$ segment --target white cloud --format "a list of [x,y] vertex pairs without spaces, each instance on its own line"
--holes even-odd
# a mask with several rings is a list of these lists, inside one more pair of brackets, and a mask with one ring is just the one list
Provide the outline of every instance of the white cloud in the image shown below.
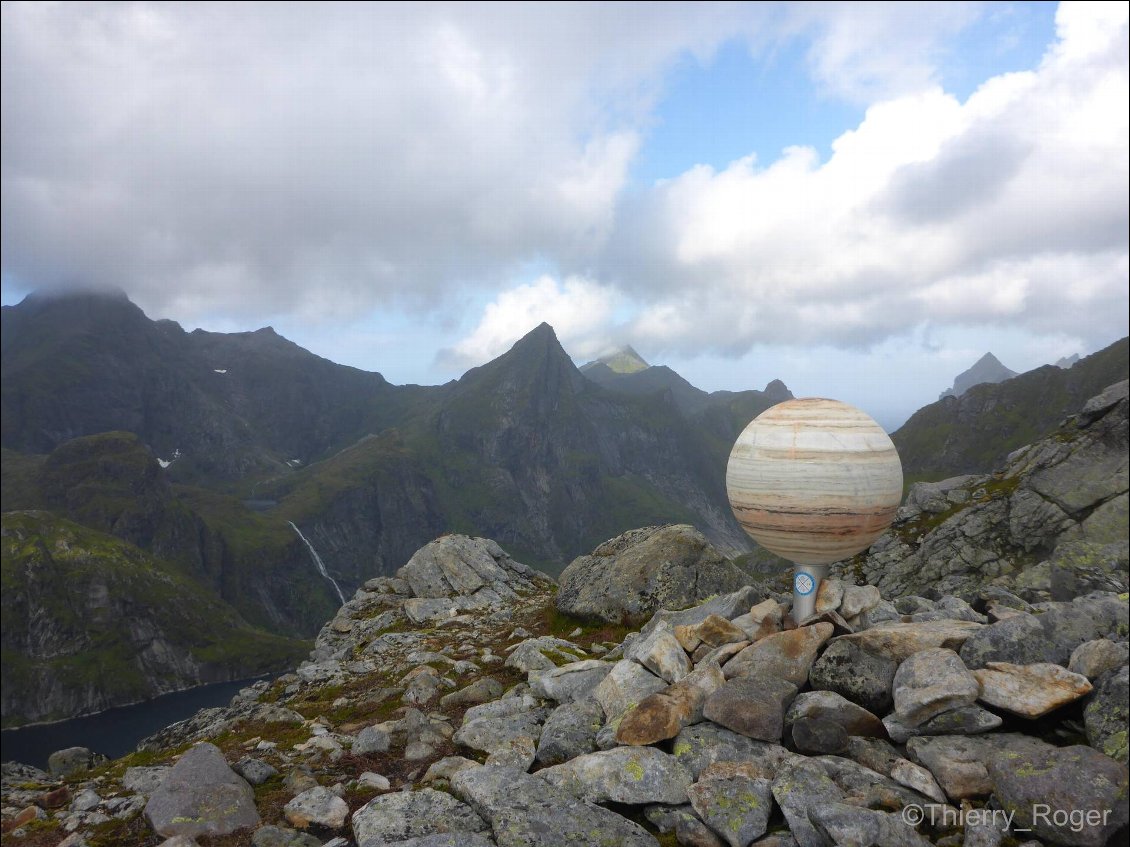
[[[958,325],[1013,326],[1038,334],[1059,333],[1101,344],[1127,332],[1128,130],[1128,45],[1125,3],[1119,17],[1103,5],[1061,8],[1060,37],[1037,70],[990,79],[963,104],[936,87],[875,104],[858,127],[838,138],[826,163],[811,149],[793,148],[766,167],[747,157],[718,172],[701,166],[661,185],[631,209],[632,221],[622,219],[602,274],[620,281],[643,306],[629,341],[688,355],[707,348],[739,355],[757,344],[871,345],[925,321]],[[632,266],[649,268],[646,276],[627,273]]]

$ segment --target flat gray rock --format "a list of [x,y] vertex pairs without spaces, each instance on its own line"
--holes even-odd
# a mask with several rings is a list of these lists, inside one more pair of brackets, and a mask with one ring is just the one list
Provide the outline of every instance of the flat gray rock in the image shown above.
[[1128,762],[1127,727],[1130,716],[1130,669],[1124,664],[1120,669],[1108,673],[1096,680],[1096,689],[1084,712],[1085,725],[1088,742],[1094,747],[1124,765]]
[[767,774],[774,773],[782,763],[800,757],[779,745],[756,740],[739,734],[709,722],[685,727],[675,738],[672,749],[675,756],[698,779],[704,770],[718,762],[732,762],[756,764]]
[[970,705],[977,699],[980,689],[977,678],[968,670],[956,652],[947,648],[930,648],[914,654],[901,663],[894,678],[893,691],[895,714],[904,725],[917,726],[944,712]]
[[594,751],[596,747],[595,736],[603,724],[603,709],[594,699],[562,704],[550,714],[543,726],[536,753],[536,760],[544,765],[555,765]]
[[490,824],[496,844],[503,847],[656,847],[656,840],[642,828],[616,813],[599,806],[567,795],[535,776],[504,768],[479,768],[460,771],[452,777],[452,790]]
[[1001,726],[1004,721],[1001,717],[976,705],[970,705],[942,713],[918,726],[912,726],[904,723],[894,714],[889,715],[882,720],[890,738],[897,743],[903,743],[916,736],[955,735],[976,735],[990,731]]
[[284,814],[290,824],[300,829],[307,829],[311,824],[330,829],[339,829],[343,827],[349,815],[349,808],[347,803],[327,788],[320,785],[301,793],[284,806]]
[[581,660],[531,674],[530,689],[535,696],[561,703],[579,700],[589,696],[613,667],[612,663],[596,660]]
[[583,755],[562,764],[540,770],[536,775],[554,787],[566,791],[578,798],[598,803],[611,802],[637,805],[658,803],[679,804],[687,802],[687,789],[693,780],[691,773],[674,757],[653,747],[618,747],[610,750]]
[[952,801],[988,795],[993,787],[989,777],[988,763],[1004,756],[1048,749],[1052,746],[1032,737],[1016,733],[1002,733],[978,736],[927,736],[911,738],[905,746],[911,760],[926,767]]
[[769,675],[750,675],[731,679],[707,698],[703,706],[703,713],[705,717],[721,726],[748,737],[764,741],[779,742],[783,734],[785,713],[795,696],[798,688],[790,682]]
[[145,817],[154,831],[163,836],[227,835],[237,830],[258,825],[260,820],[250,785],[229,767],[221,751],[212,744],[202,743],[188,750],[172,768],[149,798],[144,811]]
[[788,823],[791,835],[800,847],[836,847],[835,842],[813,824],[809,814],[815,810],[843,801],[844,794],[819,764],[799,757],[783,764],[772,783],[772,792]]
[[638,663],[628,659],[623,659],[615,664],[594,690],[593,695],[602,707],[607,721],[612,722],[628,709],[637,705],[648,696],[666,688],[667,683]]
[[690,787],[688,792],[692,806],[705,824],[732,847],[745,847],[765,833],[773,805],[772,784],[770,779],[750,777],[739,772],[734,772],[727,775],[701,780]]
[[351,822],[353,834],[358,847],[380,847],[414,838],[436,834],[453,834],[460,835],[486,832],[488,827],[484,820],[468,806],[449,794],[426,788],[417,791],[395,792],[377,797],[353,813]]
[[[1048,747],[1042,749],[1010,750],[986,762],[994,795],[1005,809],[1016,810],[1015,827],[1029,828],[1037,838],[1057,844],[1085,847],[1102,847],[1120,829],[1128,824],[1128,779],[1126,766],[1091,748],[1082,745],[1064,748]],[[1041,807],[1049,811],[1041,815]]]
[[841,726],[847,735],[875,737],[883,738],[884,730],[882,721],[874,714],[862,707],[831,691],[810,691],[799,694],[789,707],[785,720],[787,727],[802,718],[816,718],[831,721]]
[[897,815],[840,803],[832,803],[825,805],[814,805],[809,812],[810,820],[829,842],[839,847],[873,847],[878,844],[884,847],[930,847],[931,842],[921,836]]
[[536,742],[540,737],[544,720],[548,717],[550,710],[545,708],[536,708],[504,716],[476,718],[464,724],[453,736],[455,743],[489,754],[506,742],[518,736],[527,736]]

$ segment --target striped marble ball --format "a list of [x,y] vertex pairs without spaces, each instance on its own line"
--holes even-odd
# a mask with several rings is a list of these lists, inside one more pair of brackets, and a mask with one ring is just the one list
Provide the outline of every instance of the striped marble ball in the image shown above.
[[744,429],[731,451],[725,479],[732,510],[743,528],[759,545],[796,564],[821,565],[845,559],[870,546],[891,523],[902,497],[902,469],[897,450],[886,432],[867,414],[845,403],[824,398],[803,398],[783,402],[763,412]]

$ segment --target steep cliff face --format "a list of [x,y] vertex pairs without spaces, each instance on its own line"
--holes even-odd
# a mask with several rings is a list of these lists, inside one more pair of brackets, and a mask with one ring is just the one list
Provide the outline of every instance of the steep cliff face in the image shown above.
[[1066,417],[1107,386],[1130,376],[1130,341],[1123,339],[1065,369],[1048,365],[996,384],[974,385],[959,397],[947,397],[916,412],[891,438],[899,451],[907,481],[933,481],[965,473],[981,473],[1000,467],[1011,452],[1048,434]]
[[1094,590],[1127,590],[1128,458],[1127,388],[1125,379],[1088,401],[1051,435],[1013,453],[1002,470],[989,475],[966,475],[935,483],[919,483],[912,488],[893,527],[866,553],[839,568],[839,572],[877,586],[885,593],[937,595],[944,592],[972,596],[985,585],[995,584],[1034,600],[1065,599]]
[[0,533],[4,589],[0,599],[3,660],[2,715],[4,726],[74,716],[205,683],[239,678],[288,667],[303,652],[306,643],[253,629],[231,607],[190,577],[133,545],[44,512],[5,512]]

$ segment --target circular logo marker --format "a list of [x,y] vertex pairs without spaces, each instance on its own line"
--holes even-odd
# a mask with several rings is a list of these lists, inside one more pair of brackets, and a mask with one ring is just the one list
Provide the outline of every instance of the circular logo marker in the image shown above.
[[802,572],[797,574],[794,579],[794,589],[800,595],[804,596],[810,594],[814,590],[815,584],[815,580],[810,574]]

